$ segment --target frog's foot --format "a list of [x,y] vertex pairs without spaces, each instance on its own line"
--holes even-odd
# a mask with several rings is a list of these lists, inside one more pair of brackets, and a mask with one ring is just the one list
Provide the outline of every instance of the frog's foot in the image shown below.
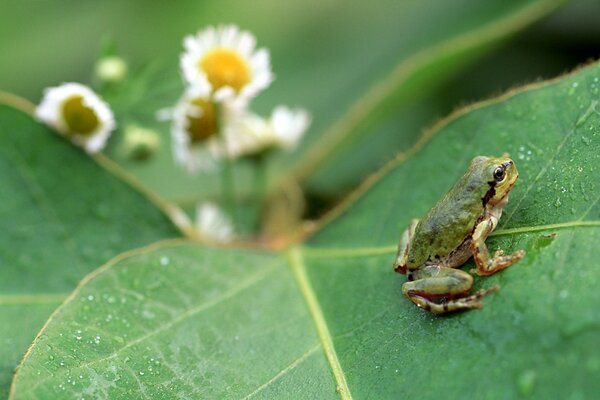
[[436,314],[441,314],[461,310],[484,307],[479,300],[484,296],[496,290],[497,286],[468,295],[473,283],[473,279],[471,275],[461,270],[450,268],[435,266],[427,266],[411,272],[411,277],[413,280],[403,284],[402,289],[403,293],[412,302],[419,307]]
[[477,268],[476,272],[480,276],[485,276],[493,274],[508,267],[522,258],[525,254],[524,250],[519,250],[510,255],[506,255],[500,250],[496,251],[493,257],[489,254],[485,241],[488,235],[492,232],[498,221],[493,217],[482,221],[477,225],[472,236],[471,245],[471,249]]
[[463,310],[465,310],[483,307],[483,303],[478,300],[488,294],[497,290],[500,286],[496,285],[488,289],[479,291],[470,296],[452,299],[439,303],[425,297],[417,295],[409,296],[410,300],[419,307],[436,314],[443,314]]
[[509,255],[504,255],[502,250],[495,251],[494,258],[489,259],[486,266],[481,267],[477,263],[477,274],[480,276],[487,276],[504,269],[523,258],[525,254],[524,250],[519,250]]
[[406,274],[406,266],[412,240],[414,233],[419,221],[418,219],[412,219],[407,229],[403,233],[400,240],[397,253],[396,259],[394,263],[394,270],[399,273]]

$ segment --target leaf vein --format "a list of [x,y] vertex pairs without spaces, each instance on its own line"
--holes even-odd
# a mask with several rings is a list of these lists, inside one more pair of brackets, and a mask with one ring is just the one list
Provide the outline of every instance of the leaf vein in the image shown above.
[[323,314],[307,275],[305,266],[303,261],[300,247],[292,247],[288,253],[289,260],[291,268],[300,290],[307,305],[315,326],[328,362],[332,370],[336,383],[336,389],[342,399],[352,399],[350,391],[343,371],[336,353],[332,338]]
[[299,357],[294,360],[287,366],[274,376],[255,390],[243,398],[243,400],[249,399],[253,397],[257,394],[265,390],[273,383],[289,372],[296,368],[300,364],[321,347],[321,344],[317,344]]
[[[116,357],[124,350],[140,343],[188,319],[229,299],[239,293],[258,283],[269,275],[275,270],[279,263],[274,263],[272,265],[255,274],[243,282],[231,288],[220,296],[201,304],[181,314],[181,316],[170,321],[162,325],[156,329],[148,332],[108,355],[104,357],[100,358],[78,365],[77,368],[87,368],[100,362],[109,360]],[[31,392],[48,380],[56,377],[56,374],[45,379],[38,380],[36,384],[23,390]]]
[[[397,252],[397,245],[387,245],[383,246],[344,248],[306,247],[302,248],[306,256],[314,258],[340,258],[363,257],[391,254]],[[493,232],[488,236],[492,237],[512,235],[516,234],[529,233],[547,230],[590,227],[600,227],[600,221],[596,220],[590,220],[586,221],[578,220],[561,223],[503,229],[499,229]]]

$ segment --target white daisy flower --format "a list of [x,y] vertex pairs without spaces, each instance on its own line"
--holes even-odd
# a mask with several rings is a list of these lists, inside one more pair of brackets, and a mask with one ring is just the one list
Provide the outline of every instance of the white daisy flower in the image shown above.
[[94,153],[103,149],[108,138],[116,126],[113,115],[108,105],[97,96],[89,87],[76,83],[65,83],[57,87],[47,88],[44,93],[44,97],[36,109],[35,115],[39,120],[56,129],[58,133],[67,137],[75,144],[83,148],[89,153]]
[[228,242],[232,240],[234,235],[233,226],[228,216],[224,214],[220,208],[215,204],[211,202],[205,202],[197,206],[196,221],[196,227],[201,236],[205,238],[219,242]]
[[215,169],[219,145],[218,136],[219,122],[218,107],[210,98],[206,91],[198,87],[189,87],[180,99],[173,110],[171,131],[174,157],[177,163],[183,166],[190,173],[202,170],[209,171]]
[[271,117],[267,120],[255,114],[248,114],[238,122],[226,128],[227,150],[227,155],[231,158],[236,158],[240,156],[254,154],[270,150],[274,148],[281,148],[289,150],[295,148],[302,136],[306,132],[311,120],[309,115],[305,110],[299,109],[293,110],[284,106],[278,106],[273,111]]
[[199,32],[194,36],[187,36],[184,40],[185,51],[181,57],[181,67],[185,78],[190,84],[199,86],[214,94],[217,101],[228,100],[244,104],[271,83],[273,79],[268,51],[263,48],[255,50],[256,40],[252,34],[246,31],[240,31],[236,25],[226,25],[215,28],[211,27]]

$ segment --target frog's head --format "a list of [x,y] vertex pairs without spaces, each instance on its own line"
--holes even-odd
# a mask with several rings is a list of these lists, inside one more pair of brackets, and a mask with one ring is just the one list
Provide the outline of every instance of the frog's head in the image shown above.
[[490,188],[483,199],[484,205],[490,206],[494,206],[506,200],[518,177],[518,172],[513,160],[506,155],[501,157],[478,157],[472,161],[479,163],[479,170],[483,173],[486,181]]

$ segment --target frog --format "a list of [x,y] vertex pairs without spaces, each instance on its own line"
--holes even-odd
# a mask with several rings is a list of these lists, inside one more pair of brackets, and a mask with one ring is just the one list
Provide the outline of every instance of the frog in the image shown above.
[[434,314],[443,314],[484,307],[481,298],[499,289],[498,285],[472,293],[473,277],[469,272],[456,268],[463,265],[472,255],[477,269],[469,271],[480,276],[488,276],[505,269],[525,256],[524,250],[518,250],[506,256],[502,250],[497,250],[492,257],[485,243],[488,236],[496,227],[519,175],[515,163],[506,153],[500,157],[484,156],[474,157],[469,164],[467,170],[449,190],[422,219],[413,219],[401,236],[395,261],[393,266],[395,271],[407,275],[407,280],[402,286],[402,293],[415,305]]

